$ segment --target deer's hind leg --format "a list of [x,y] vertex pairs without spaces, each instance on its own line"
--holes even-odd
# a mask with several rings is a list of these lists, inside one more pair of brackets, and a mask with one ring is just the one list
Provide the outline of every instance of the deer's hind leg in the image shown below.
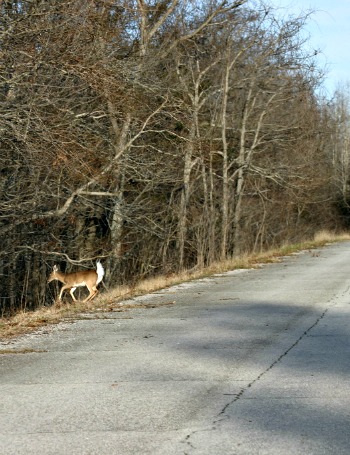
[[89,301],[93,299],[96,295],[98,292],[97,287],[95,286],[90,287],[92,288],[88,288],[90,294],[89,295],[84,301],[84,303]]

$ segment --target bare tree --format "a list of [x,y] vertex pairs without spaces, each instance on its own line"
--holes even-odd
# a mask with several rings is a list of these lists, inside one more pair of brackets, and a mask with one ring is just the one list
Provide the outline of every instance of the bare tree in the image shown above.
[[[153,274],[204,265],[247,248],[261,248],[302,232],[309,233],[331,210],[334,179],[329,173],[333,134],[337,121],[329,109],[318,104],[314,91],[317,73],[310,58],[302,49],[300,34],[306,17],[293,18],[277,23],[271,10],[263,6],[250,10],[248,1],[120,0],[111,2],[54,0],[50,2],[20,0],[0,2],[0,165],[0,230],[2,241],[0,268],[1,312],[6,313],[50,303],[54,297],[46,287],[46,276],[53,263],[59,261],[62,270],[68,272],[75,265],[90,267],[98,257],[104,261],[107,285],[129,281]],[[326,201],[327,210],[322,214],[319,201]],[[341,181],[345,181],[346,164],[344,160]],[[303,144],[307,144],[308,154],[303,153]],[[319,131],[320,122],[328,127]]]

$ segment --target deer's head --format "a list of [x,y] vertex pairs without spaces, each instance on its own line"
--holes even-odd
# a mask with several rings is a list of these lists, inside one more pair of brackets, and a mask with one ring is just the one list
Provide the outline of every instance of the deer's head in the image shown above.
[[57,265],[54,265],[53,269],[50,275],[49,276],[47,281],[48,283],[56,279],[58,279],[57,274],[59,271]]

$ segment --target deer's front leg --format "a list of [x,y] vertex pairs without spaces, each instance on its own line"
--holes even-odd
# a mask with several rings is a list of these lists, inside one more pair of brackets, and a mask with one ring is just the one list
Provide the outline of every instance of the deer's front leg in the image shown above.
[[74,295],[75,294],[73,294],[76,289],[76,287],[73,287],[72,289],[71,287],[70,294],[75,302],[76,300],[77,302],[77,300]]

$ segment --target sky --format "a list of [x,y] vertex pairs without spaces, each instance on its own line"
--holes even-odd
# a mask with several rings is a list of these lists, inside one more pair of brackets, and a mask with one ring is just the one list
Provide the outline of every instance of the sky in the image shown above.
[[309,45],[315,49],[320,49],[322,53],[318,57],[319,66],[326,67],[327,72],[324,84],[326,95],[331,95],[340,84],[350,83],[350,0],[270,0],[265,3],[281,9],[281,13],[288,13],[299,14],[300,12],[315,11],[309,20],[306,31],[310,36]]

